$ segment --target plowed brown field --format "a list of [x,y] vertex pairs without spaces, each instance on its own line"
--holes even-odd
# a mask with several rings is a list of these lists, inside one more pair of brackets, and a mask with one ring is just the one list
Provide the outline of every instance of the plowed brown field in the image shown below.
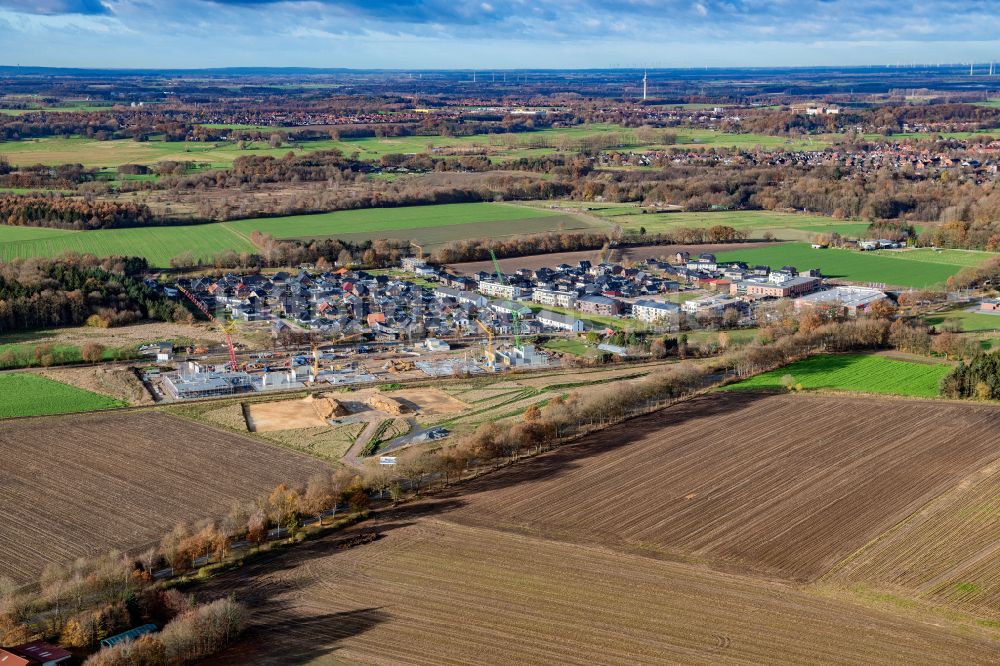
[[136,548],[159,538],[177,523],[225,513],[235,499],[248,500],[282,482],[301,482],[326,465],[313,458],[156,412],[115,413],[17,420],[0,423],[0,574],[24,583],[32,580],[48,562],[67,562],[76,557],[117,548]]
[[727,665],[1000,664],[995,642],[974,634],[961,634],[927,624],[898,620],[887,614],[805,594],[785,586],[591,546],[576,545],[428,519],[384,531],[380,541],[343,551],[320,540],[212,582],[211,595],[234,592],[256,611],[249,639],[211,663],[425,665],[491,664],[542,665],[561,664],[627,666],[639,664]]
[[1000,622],[1000,464],[991,464],[969,477],[837,567],[824,580],[844,584],[861,583],[867,587],[918,598]]
[[483,478],[470,494],[463,488],[465,507],[448,515],[450,520],[570,540],[589,541],[670,557],[708,562],[716,566],[802,581],[812,580],[981,466],[999,457],[1000,408],[929,401],[901,401],[797,395],[714,394],[603,431],[580,442]]
[[[867,554],[854,569],[863,579],[897,563],[881,564],[881,551],[863,547],[968,482],[967,492],[947,505],[950,511],[977,521],[992,515],[988,499],[1000,478],[991,464],[996,458],[1000,408],[967,404],[794,395],[727,394],[706,396],[616,427],[425,501],[404,506],[355,531],[379,530],[380,540],[344,551],[332,538],[319,539],[212,581],[201,593],[209,597],[236,592],[256,611],[248,638],[213,663],[336,664],[629,664],[739,665],[778,664],[1000,664],[1000,643],[994,630],[920,609],[901,614],[852,602],[851,594],[826,594],[795,581],[812,580],[851,553]],[[928,573],[914,572],[905,583],[941,576],[959,561],[933,540],[950,532],[933,526],[947,517],[931,513],[915,521],[913,531],[939,555],[915,559]],[[995,562],[990,543],[996,532],[956,540],[964,550]]]

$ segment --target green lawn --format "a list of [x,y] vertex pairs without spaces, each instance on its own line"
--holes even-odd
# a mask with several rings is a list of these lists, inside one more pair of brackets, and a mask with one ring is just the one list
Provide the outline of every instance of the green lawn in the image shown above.
[[[13,369],[39,366],[40,362],[35,351],[40,346],[46,347],[53,358],[53,363],[57,365],[83,363],[81,348],[77,345],[59,344],[44,342],[10,342],[0,344],[0,369]],[[109,361],[136,357],[138,345],[130,347],[116,348],[106,348],[103,354],[103,360]]]
[[600,351],[594,346],[589,344],[584,340],[577,338],[555,338],[549,340],[542,345],[545,349],[566,353],[585,358],[595,358],[600,355]]
[[925,316],[924,320],[928,325],[940,327],[949,319],[959,320],[962,332],[976,332],[1000,330],[1000,314],[989,314],[961,309],[957,309]]
[[742,345],[753,341],[759,332],[759,328],[739,328],[720,331],[714,331],[704,330],[683,332],[676,335],[686,335],[689,342],[694,343],[699,343],[718,342],[720,333],[725,333],[729,340],[729,344],[734,345]]
[[[804,243],[789,243],[774,246],[753,248],[717,253],[718,261],[743,261],[751,265],[764,264],[774,267],[790,265],[802,270],[819,267],[825,276],[863,283],[883,283],[894,286],[919,288],[942,284],[950,277],[969,265],[966,257],[950,259],[938,257],[928,260],[933,253],[899,252],[870,253],[843,249],[832,249],[817,250]],[[985,259],[990,253],[979,253],[981,259]]]
[[472,203],[354,210],[320,214],[272,218],[260,218],[213,224],[104,230],[83,232],[0,225],[0,260],[38,256],[56,256],[67,252],[88,253],[100,256],[121,255],[146,257],[154,266],[167,267],[172,258],[188,251],[201,260],[223,251],[252,252],[257,251],[249,238],[254,229],[282,238],[337,237],[355,241],[385,237],[408,239],[431,246],[458,239],[502,236],[560,230],[600,228],[600,222],[522,206],[494,203]]
[[634,319],[583,313],[577,310],[553,306],[546,306],[530,303],[525,303],[534,313],[544,310],[556,313],[569,315],[582,321],[594,328],[609,328],[619,330],[644,330],[650,328],[648,324]]
[[805,389],[822,389],[920,397],[935,397],[939,395],[939,381],[950,372],[952,366],[941,363],[920,363],[903,361],[875,355],[850,354],[816,356],[726,387],[727,390],[759,389],[783,389],[782,377],[789,375]]
[[91,411],[126,406],[125,402],[77,388],[30,373],[22,372],[0,373],[0,418],[8,418],[18,416],[37,416],[82,411]]

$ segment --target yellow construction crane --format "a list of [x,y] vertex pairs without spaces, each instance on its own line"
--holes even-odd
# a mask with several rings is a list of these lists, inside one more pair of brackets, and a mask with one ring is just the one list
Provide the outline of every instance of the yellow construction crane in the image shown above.
[[492,368],[494,364],[493,343],[493,331],[481,321],[477,319],[476,322],[479,327],[486,333],[488,341],[487,350],[487,361],[486,365]]
[[313,382],[317,382],[319,377],[319,358],[318,343],[314,340],[312,344],[313,364]]

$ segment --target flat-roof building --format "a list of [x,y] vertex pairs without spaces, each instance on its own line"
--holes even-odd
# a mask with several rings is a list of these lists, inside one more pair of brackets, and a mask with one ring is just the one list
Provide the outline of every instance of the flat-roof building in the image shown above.
[[855,315],[867,309],[873,304],[879,301],[888,300],[886,294],[878,289],[865,287],[838,286],[815,292],[795,299],[795,308],[831,306],[842,308],[845,313]]

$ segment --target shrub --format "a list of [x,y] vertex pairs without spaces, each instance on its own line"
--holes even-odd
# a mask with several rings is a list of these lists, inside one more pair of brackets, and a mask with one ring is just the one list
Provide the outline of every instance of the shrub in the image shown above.
[[158,636],[165,649],[168,663],[188,663],[215,653],[232,643],[245,628],[246,616],[244,607],[231,599],[220,599],[180,615],[168,624]]
[[84,666],[165,666],[169,663],[164,645],[158,636],[144,635],[135,640],[123,642],[110,648],[105,648],[91,656],[84,662]]

